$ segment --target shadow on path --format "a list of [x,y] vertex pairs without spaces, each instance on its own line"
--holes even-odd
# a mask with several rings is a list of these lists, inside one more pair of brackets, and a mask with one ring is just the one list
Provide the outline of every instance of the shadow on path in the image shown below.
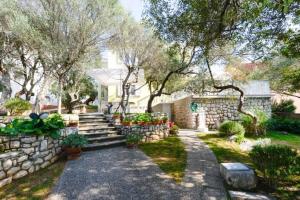
[[183,182],[179,185],[159,169],[159,167],[151,161],[151,159],[138,149],[129,149],[121,147],[83,153],[79,160],[68,161],[63,173],[48,199],[55,200],[68,199],[73,200],[77,199],[82,200],[98,199],[109,200],[156,200],[160,199],[167,200],[179,200],[209,199],[214,200],[225,199],[225,191],[219,176],[219,169],[215,157],[211,152],[196,136],[194,132],[188,131],[180,131],[180,137],[185,144],[188,152],[188,160],[186,172]]

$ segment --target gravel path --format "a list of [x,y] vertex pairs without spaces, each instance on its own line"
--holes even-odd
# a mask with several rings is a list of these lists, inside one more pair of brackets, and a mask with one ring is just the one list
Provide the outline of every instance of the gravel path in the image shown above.
[[180,137],[187,146],[188,156],[188,162],[185,176],[182,184],[177,184],[169,177],[160,170],[158,166],[151,161],[151,159],[138,149],[129,149],[122,147],[108,149],[84,153],[78,160],[72,161],[68,161],[64,170],[57,184],[48,199],[55,200],[73,200],[77,199],[82,200],[90,200],[94,199],[109,200],[184,200],[204,199],[215,200],[225,199],[225,194],[222,182],[219,176],[219,169],[214,156],[211,152],[195,135],[194,131],[180,131]]

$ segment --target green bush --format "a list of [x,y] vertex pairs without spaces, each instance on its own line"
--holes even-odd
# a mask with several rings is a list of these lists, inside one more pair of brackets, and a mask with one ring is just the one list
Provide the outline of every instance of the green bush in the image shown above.
[[26,135],[38,135],[36,136],[42,135],[49,136],[53,138],[58,138],[60,135],[60,129],[64,128],[65,125],[61,116],[57,114],[53,114],[48,117],[49,118],[43,119],[38,118],[30,119],[15,119],[4,127],[0,128],[0,134],[11,135],[9,136]]
[[152,120],[152,118],[150,113],[140,113],[138,114],[134,117],[133,121],[137,123],[140,122],[146,122],[144,123],[151,122]]
[[225,121],[220,125],[219,129],[220,135],[226,136],[235,135],[244,135],[245,131],[245,130],[241,124],[237,122],[233,121]]
[[[255,110],[254,113],[257,118],[257,126],[256,128],[257,134],[263,135],[266,134],[267,127],[267,123],[269,119],[265,113],[259,110]],[[255,132],[255,127],[253,126],[252,119],[250,116],[246,115],[242,115],[241,119],[241,123],[245,129],[245,132],[248,134],[254,134]]]
[[63,140],[62,144],[67,147],[75,148],[82,147],[86,144],[87,144],[87,140],[83,135],[75,134],[71,134],[69,135]]
[[272,112],[277,112],[294,113],[296,109],[296,108],[293,103],[295,102],[292,100],[281,100],[279,103],[275,101],[272,102]]
[[142,139],[143,138],[142,135],[141,135],[137,133],[133,133],[126,136],[126,144],[130,145],[134,144],[138,144]]
[[7,100],[4,104],[4,106],[9,112],[13,116],[22,114],[24,111],[29,110],[31,109],[31,105],[30,102],[24,100],[19,98],[14,98]]
[[300,134],[300,120],[287,118],[288,117],[274,117],[270,119],[269,119],[267,123],[267,128],[270,130],[285,131],[297,134]]
[[170,133],[172,135],[177,135],[179,132],[179,127],[177,125],[173,124],[170,128],[169,134]]
[[295,173],[295,168],[297,164],[297,152],[289,147],[287,146],[270,145],[266,146],[255,146],[249,154],[256,168],[263,173],[263,175],[268,184],[272,187],[276,186],[276,182],[283,180],[289,175]]

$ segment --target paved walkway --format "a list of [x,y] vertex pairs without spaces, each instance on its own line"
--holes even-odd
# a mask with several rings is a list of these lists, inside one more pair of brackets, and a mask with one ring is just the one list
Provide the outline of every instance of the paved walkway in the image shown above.
[[94,199],[113,200],[186,200],[203,199],[218,200],[225,199],[225,194],[222,182],[219,176],[219,169],[214,156],[208,148],[198,139],[193,131],[180,131],[180,137],[187,146],[188,156],[188,162],[185,176],[182,184],[178,185],[160,170],[158,166],[151,161],[151,159],[138,149],[129,149],[122,147],[108,149],[84,153],[78,160],[67,162],[66,166],[63,173],[48,199],[55,200],[66,199],[75,200],[73,199],[86,200]]

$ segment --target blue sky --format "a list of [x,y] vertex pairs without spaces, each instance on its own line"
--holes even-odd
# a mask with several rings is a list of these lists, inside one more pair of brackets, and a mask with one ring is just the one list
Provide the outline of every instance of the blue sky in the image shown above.
[[119,0],[122,6],[123,6],[125,10],[129,11],[134,18],[139,21],[140,19],[141,21],[141,18],[143,10],[144,4],[143,0]]

